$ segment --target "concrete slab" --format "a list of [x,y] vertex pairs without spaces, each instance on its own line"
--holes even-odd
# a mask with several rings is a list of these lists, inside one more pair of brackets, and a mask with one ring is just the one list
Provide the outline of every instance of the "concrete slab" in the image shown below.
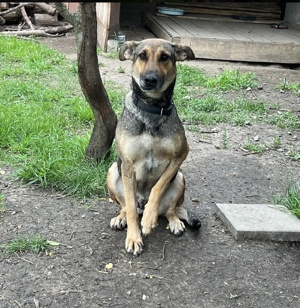
[[283,206],[267,204],[228,204],[216,203],[216,214],[228,228],[236,240],[250,239],[254,239],[278,241],[300,241],[300,219],[299,219],[293,215]]

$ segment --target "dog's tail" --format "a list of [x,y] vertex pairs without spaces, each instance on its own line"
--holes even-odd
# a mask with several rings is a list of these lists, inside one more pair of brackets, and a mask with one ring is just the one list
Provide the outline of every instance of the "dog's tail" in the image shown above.
[[194,213],[187,209],[181,206],[179,207],[177,207],[176,212],[179,218],[179,219],[183,220],[192,228],[196,230],[198,230],[201,226],[201,222],[200,220]]

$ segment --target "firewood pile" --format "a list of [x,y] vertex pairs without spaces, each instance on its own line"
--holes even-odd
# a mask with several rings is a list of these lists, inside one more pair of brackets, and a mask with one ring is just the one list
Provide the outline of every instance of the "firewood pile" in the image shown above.
[[20,36],[62,36],[74,27],[69,23],[64,21],[57,11],[53,3],[39,2],[0,2],[0,34]]

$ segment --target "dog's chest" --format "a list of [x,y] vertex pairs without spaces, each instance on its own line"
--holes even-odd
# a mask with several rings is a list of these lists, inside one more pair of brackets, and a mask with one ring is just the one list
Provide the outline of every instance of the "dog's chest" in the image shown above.
[[168,138],[154,137],[150,134],[144,133],[137,137],[132,137],[127,135],[122,138],[126,138],[126,142],[122,143],[122,154],[123,158],[129,158],[133,165],[135,172],[137,181],[156,181],[164,171],[171,161],[177,156],[180,149],[180,142],[179,138]]
[[126,137],[127,140],[125,145],[125,149],[126,156],[133,160],[135,162],[141,162],[145,164],[145,168],[147,165],[149,169],[155,168],[166,161],[168,162],[176,156],[176,147],[174,138],[167,138],[155,136],[145,133],[137,137]]

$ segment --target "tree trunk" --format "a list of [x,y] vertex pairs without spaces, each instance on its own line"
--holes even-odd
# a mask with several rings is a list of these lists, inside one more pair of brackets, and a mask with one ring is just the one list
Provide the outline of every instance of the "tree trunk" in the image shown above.
[[93,112],[94,116],[94,128],[86,152],[86,157],[99,160],[109,155],[111,146],[115,136],[115,130],[117,123],[117,118],[111,106],[107,93],[105,89],[100,75],[97,51],[97,29],[96,6],[96,2],[80,2],[78,12],[74,14],[70,14],[62,4],[56,3],[56,8],[63,17],[74,26],[77,45],[78,60],[78,72],[79,80],[83,93]]
[[107,93],[105,89],[100,75],[97,51],[97,34],[96,3],[85,2],[80,4],[81,5],[82,27],[82,39],[78,54],[78,74],[82,90],[87,100],[91,107],[95,117],[92,135],[88,146],[86,150],[86,158],[93,158],[97,160],[108,155],[115,136],[115,130],[117,122],[116,116],[111,106]]

